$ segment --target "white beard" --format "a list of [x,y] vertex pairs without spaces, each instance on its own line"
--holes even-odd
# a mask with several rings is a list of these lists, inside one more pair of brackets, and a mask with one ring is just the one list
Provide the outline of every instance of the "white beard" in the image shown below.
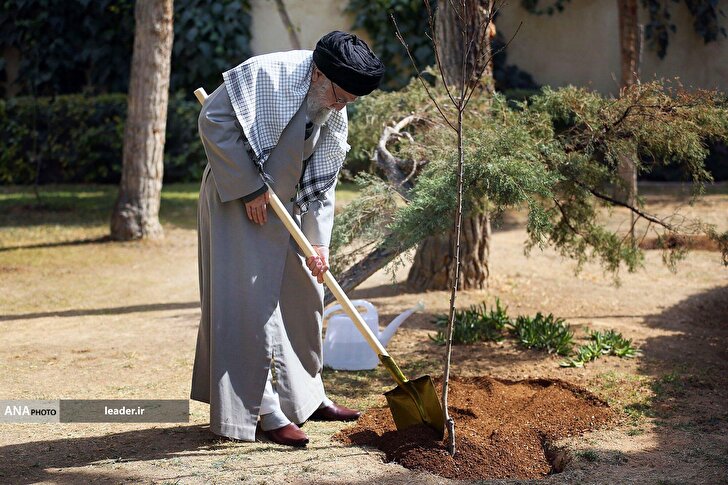
[[324,106],[324,101],[326,97],[327,90],[325,84],[317,87],[312,87],[306,99],[307,101],[307,111],[308,119],[316,125],[321,126],[327,121],[333,112],[333,109]]
[[310,116],[310,120],[317,126],[322,126],[329,118],[334,111],[328,108],[327,108],[323,108],[315,112],[313,116]]

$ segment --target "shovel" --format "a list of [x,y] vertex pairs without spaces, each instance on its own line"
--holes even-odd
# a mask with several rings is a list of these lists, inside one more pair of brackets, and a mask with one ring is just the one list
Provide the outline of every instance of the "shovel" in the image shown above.
[[[400,431],[419,424],[425,424],[435,430],[440,438],[444,435],[444,415],[431,377],[426,375],[413,380],[408,380],[363,319],[329,271],[324,273],[324,282],[374,351],[378,356],[382,364],[389,372],[397,383],[397,387],[384,393],[396,426]],[[314,249],[270,186],[268,186],[271,206],[301,249],[306,257],[314,257],[318,256]],[[203,104],[208,95],[203,88],[198,88],[194,93],[200,103]]]

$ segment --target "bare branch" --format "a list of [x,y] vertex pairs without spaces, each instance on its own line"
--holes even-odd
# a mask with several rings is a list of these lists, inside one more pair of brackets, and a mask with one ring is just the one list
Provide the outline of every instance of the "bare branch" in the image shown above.
[[[626,240],[626,239],[631,237],[631,241],[633,246],[635,245],[634,231],[637,223],[640,219],[640,216],[636,216],[638,217],[633,217],[631,222],[630,229],[625,235],[620,242],[620,247]],[[620,226],[621,228],[621,223]]]
[[413,57],[407,44],[402,36],[393,14],[389,14],[396,29],[396,36],[405,49],[412,64],[415,69],[417,77],[431,100],[437,109],[443,119],[452,130],[457,131],[457,129],[444,113],[441,108],[439,103],[435,99],[426,83],[422,77],[419,69]]
[[643,218],[667,229],[676,233],[676,227],[652,215],[644,212],[637,208],[631,205],[613,198],[605,194],[596,191],[596,190],[577,180],[572,178],[572,181],[579,186],[588,191],[594,196],[605,201],[609,202],[614,205],[624,207],[630,210],[635,214]]
[[[460,19],[462,50],[460,79],[459,94],[457,104],[457,108],[461,113],[462,111],[464,96],[468,84],[467,69],[467,57],[466,53],[467,49],[468,39],[467,25],[463,19],[462,15],[458,15],[459,21]],[[462,131],[462,123],[458,122],[458,129]],[[465,10],[464,0],[463,0],[462,5],[463,14]],[[461,120],[461,116],[457,119]]]
[[[492,2],[489,5],[488,13],[485,17],[485,19],[477,28],[476,32],[481,32],[486,31],[486,35],[493,18],[492,9]],[[467,54],[466,52],[466,57],[469,56],[470,50],[475,44],[475,40],[476,39],[472,38],[468,45]],[[478,65],[476,60],[476,65]]]
[[375,159],[377,163],[384,172],[387,178],[398,193],[407,200],[407,194],[412,187],[412,183],[409,181],[411,176],[405,176],[400,169],[396,157],[387,149],[387,144],[390,139],[401,134],[401,130],[413,122],[420,120],[420,118],[414,115],[410,115],[401,120],[393,127],[385,127],[377,145]]
[[453,0],[448,0],[448,2],[450,5],[450,6],[456,14],[459,20],[461,25],[462,25],[465,23],[463,18],[459,11],[456,9],[453,3]]
[[[479,79],[483,74],[488,65],[492,60],[495,55],[501,52],[507,48],[519,32],[521,27],[523,23],[520,22],[516,30],[506,44],[495,52],[492,52],[489,54],[487,62],[484,63],[482,68],[477,77]],[[476,89],[471,89],[467,97],[463,106],[463,110],[468,104],[472,96]]]
[[563,217],[563,221],[571,231],[579,236],[584,237],[571,223],[569,218],[560,202],[555,198],[551,199],[554,201],[556,206],[559,210]]
[[415,174],[418,167],[418,163],[416,160],[412,160],[412,169],[410,173],[404,180],[405,183],[410,181],[410,180]]

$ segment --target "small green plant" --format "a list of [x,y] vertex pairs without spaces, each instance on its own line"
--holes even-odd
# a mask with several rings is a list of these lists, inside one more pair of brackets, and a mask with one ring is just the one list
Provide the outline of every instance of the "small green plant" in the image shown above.
[[590,338],[602,348],[602,354],[607,355],[613,355],[622,358],[632,358],[637,354],[637,350],[632,345],[631,339],[625,339],[622,334],[613,330],[608,330],[603,333],[596,331],[590,332]]
[[586,363],[598,359],[602,354],[602,349],[596,342],[591,342],[579,347],[576,352],[575,357],[566,361],[569,365],[564,365],[564,361],[560,364],[564,367],[582,367]]
[[567,355],[572,351],[573,343],[573,333],[568,324],[566,324],[564,319],[554,317],[552,313],[545,316],[539,312],[533,317],[525,316],[519,316],[510,326],[510,330],[523,347],[545,350],[549,353],[556,353],[560,355]]
[[[504,339],[506,329],[525,348],[542,350],[564,356],[573,355],[560,363],[561,367],[583,367],[586,363],[594,361],[603,355],[612,355],[622,358],[632,358],[639,352],[632,344],[631,339],[625,339],[622,334],[613,330],[601,331],[588,331],[589,342],[580,346],[574,352],[574,333],[564,319],[555,317],[551,313],[545,316],[539,311],[534,317],[521,315],[512,320],[507,313],[507,307],[502,306],[500,300],[496,298],[495,305],[488,309],[485,302],[475,305],[463,310],[455,310],[455,319],[453,331],[453,343],[458,345],[489,341],[499,342]],[[439,345],[445,345],[448,320],[448,315],[440,314],[435,317],[434,323],[438,329],[436,334],[428,336],[432,341]]]
[[613,330],[608,330],[604,332],[594,331],[589,331],[590,342],[579,347],[575,353],[574,357],[567,359],[559,364],[563,367],[583,367],[585,363],[595,360],[603,355],[613,355],[622,358],[631,358],[637,355],[637,351],[632,345],[631,339],[625,339],[622,334]]
[[[507,308],[502,307],[498,298],[496,304],[488,310],[485,302],[472,306],[464,310],[455,310],[455,319],[453,331],[453,344],[470,344],[483,341],[500,341],[504,338],[503,330],[510,321],[507,312]],[[430,339],[439,345],[445,345],[447,334],[448,314],[436,315],[435,324],[439,329],[435,335],[430,335]]]

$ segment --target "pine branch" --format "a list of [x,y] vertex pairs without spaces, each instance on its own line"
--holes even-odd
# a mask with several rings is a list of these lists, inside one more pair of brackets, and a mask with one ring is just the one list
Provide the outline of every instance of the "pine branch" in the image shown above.
[[594,196],[615,205],[627,208],[640,217],[659,225],[672,232],[677,232],[677,228],[668,223],[629,204],[618,200],[607,195],[601,193],[581,182],[572,178],[571,180],[576,184],[589,192]]
[[[337,277],[337,281],[344,292],[347,293],[355,288],[379,270],[388,264],[401,254],[404,250],[398,245],[392,244],[390,237],[387,237],[379,246],[364,257],[364,258]],[[323,304],[327,305],[336,299],[327,287]]]

